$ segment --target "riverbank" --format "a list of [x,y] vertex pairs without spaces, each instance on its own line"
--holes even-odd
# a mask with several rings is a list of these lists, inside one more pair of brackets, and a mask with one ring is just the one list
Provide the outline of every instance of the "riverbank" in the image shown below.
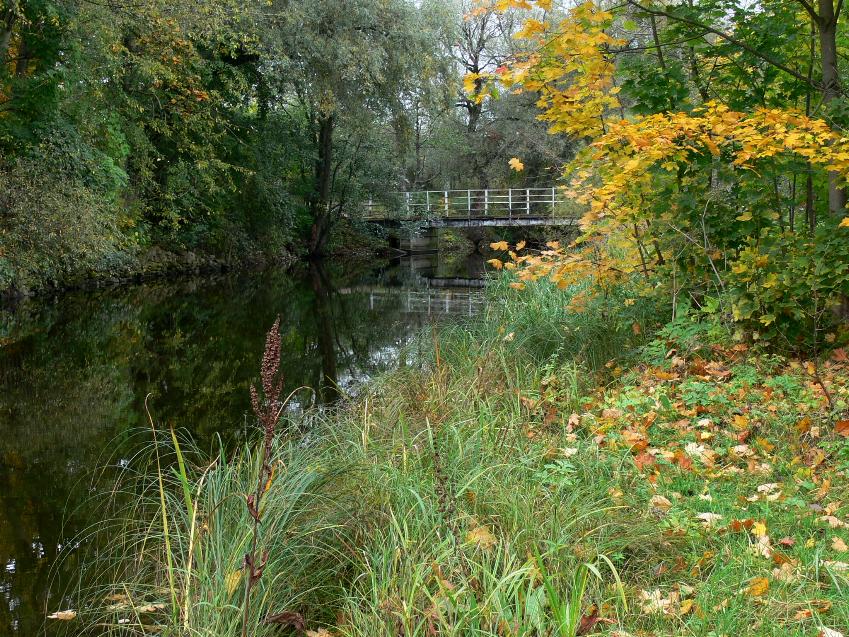
[[[567,309],[568,294],[540,282],[515,292],[504,278],[491,287],[487,311],[476,320],[426,334],[406,355],[403,366],[370,385],[355,403],[283,423],[264,464],[261,445],[209,459],[162,435],[148,465],[131,468],[140,481],[121,485],[144,493],[129,512],[129,527],[116,534],[110,526],[111,550],[88,569],[99,583],[71,621],[225,636],[241,634],[246,586],[251,579],[247,634],[275,635],[281,625],[313,635],[640,635],[840,636],[849,624],[849,507],[844,500],[849,465],[849,422],[843,419],[849,398],[849,359],[841,348],[819,362],[783,358],[734,340],[724,326],[687,317],[661,326],[661,309],[619,292],[575,315]],[[179,470],[157,470],[173,460]]]
[[[234,252],[223,253],[206,250],[189,250],[176,247],[154,245],[150,247],[115,252],[97,264],[81,269],[69,270],[60,275],[33,275],[26,278],[0,278],[0,304],[16,302],[26,298],[61,294],[68,291],[116,287],[160,280],[187,277],[209,276],[223,273],[265,269],[271,267],[290,267],[306,259],[292,249],[281,247],[272,252],[257,245]],[[354,264],[364,263],[392,252],[385,240],[341,223],[335,231],[328,258],[345,260]]]

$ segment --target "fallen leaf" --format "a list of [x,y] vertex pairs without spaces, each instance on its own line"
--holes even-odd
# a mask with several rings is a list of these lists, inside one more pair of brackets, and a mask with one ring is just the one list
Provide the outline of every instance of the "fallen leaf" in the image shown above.
[[849,437],[849,419],[844,419],[836,422],[835,425],[835,430],[838,435],[845,437]]
[[332,633],[327,629],[322,627],[315,631],[311,630],[305,631],[306,637],[332,637]]
[[648,446],[648,439],[646,435],[640,432],[629,430],[623,430],[621,434],[625,442],[629,447],[630,451],[636,455],[644,451]]
[[708,527],[712,527],[717,522],[723,518],[723,516],[715,513],[706,512],[704,513],[699,513],[695,517],[705,523]]
[[787,547],[791,547],[795,545],[795,539],[791,537],[787,536],[788,537],[781,538],[778,542],[779,545]]
[[836,536],[832,538],[832,549],[839,552],[845,552],[849,551],[849,547],[842,538]]
[[735,428],[742,430],[747,428],[749,424],[749,418],[743,415],[734,415],[733,420],[733,424]]
[[645,468],[656,464],[656,460],[651,454],[644,451],[634,456],[633,460],[638,469],[642,471]]
[[641,604],[641,611],[645,614],[657,614],[670,615],[673,611],[674,605],[678,600],[678,594],[675,592],[670,592],[669,596],[665,597],[659,588],[652,591],[641,590],[640,594]]
[[75,619],[77,616],[77,612],[73,610],[64,610],[62,611],[58,611],[48,615],[48,619],[51,619],[65,621],[69,621]]
[[797,578],[797,568],[789,562],[785,562],[779,567],[772,570],[773,577],[779,581],[787,583],[794,582]]
[[764,577],[757,577],[752,580],[746,588],[745,593],[753,597],[758,597],[763,595],[769,590],[769,579]]
[[497,539],[485,524],[473,529],[467,533],[467,541],[471,543],[476,544],[485,550],[487,550],[493,547],[497,544]]
[[665,512],[669,510],[673,506],[670,500],[664,496],[660,495],[655,495],[651,497],[650,502],[653,507]]
[[844,634],[836,630],[825,627],[823,627],[818,634],[818,637],[844,637]]
[[582,615],[578,626],[574,634],[577,636],[587,635],[593,632],[597,623],[612,624],[616,623],[610,619],[601,618],[597,607],[594,605],[589,609],[589,614]]
[[824,561],[823,564],[828,567],[838,572],[849,572],[849,563],[838,561]]
[[304,618],[300,613],[291,611],[285,611],[283,612],[267,616],[264,623],[277,624],[292,628],[299,632],[303,632],[305,628],[305,622]]
[[847,523],[833,515],[826,515],[818,517],[818,521],[825,522],[832,528],[841,528],[849,526]]
[[508,162],[509,167],[518,173],[524,170],[524,165],[522,161],[515,157],[512,157]]

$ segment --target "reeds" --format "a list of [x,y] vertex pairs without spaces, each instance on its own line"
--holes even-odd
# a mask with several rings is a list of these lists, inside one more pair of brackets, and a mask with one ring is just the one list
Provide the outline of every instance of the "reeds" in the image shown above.
[[[280,622],[298,631],[325,628],[343,637],[547,635],[573,637],[600,620],[589,607],[604,608],[609,622],[626,608],[619,572],[627,573],[659,536],[655,525],[641,513],[611,501],[608,491],[613,485],[627,491],[617,464],[586,449],[559,465],[551,440],[564,433],[570,409],[578,404],[591,363],[580,355],[591,346],[563,343],[572,330],[560,324],[559,336],[543,333],[533,321],[555,327],[564,315],[564,298],[541,288],[536,297],[498,297],[482,321],[426,336],[418,362],[374,381],[356,403],[311,416],[309,434],[302,438],[279,429],[284,403],[279,367],[279,335],[275,326],[269,333],[261,365],[261,391],[252,390],[252,403],[263,435],[238,453],[205,461],[171,437],[169,451],[175,470],[163,459],[141,483],[143,506],[134,509],[114,553],[127,556],[114,571],[109,591],[123,591],[134,601],[162,602],[159,591],[171,589],[169,605],[181,608],[157,618],[158,629],[174,635],[262,637],[278,633]],[[537,421],[521,397],[540,397],[544,391],[561,412],[550,422]],[[122,630],[125,610],[105,611],[102,602],[92,621]],[[547,436],[528,435],[536,426],[549,428]],[[130,624],[140,633],[147,621],[143,616]]]

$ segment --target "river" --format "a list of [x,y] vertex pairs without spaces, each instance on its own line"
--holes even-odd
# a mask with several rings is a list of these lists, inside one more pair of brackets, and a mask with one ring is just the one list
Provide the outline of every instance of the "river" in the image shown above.
[[[306,264],[292,271],[271,271],[138,285],[127,288],[70,293],[53,300],[41,299],[0,311],[0,622],[0,636],[33,636],[45,630],[45,609],[56,610],[69,601],[58,597],[80,568],[77,540],[98,514],[90,486],[94,469],[128,463],[146,428],[145,397],[155,422],[186,430],[201,447],[213,445],[219,435],[231,444],[252,433],[248,386],[256,379],[266,331],[280,315],[286,386],[313,386],[317,404],[355,393],[364,381],[396,365],[403,346],[429,322],[472,316],[483,301],[480,285],[483,261],[474,258],[451,267],[437,263],[433,256],[377,264],[355,275],[339,264]],[[61,551],[61,567],[53,566]]]

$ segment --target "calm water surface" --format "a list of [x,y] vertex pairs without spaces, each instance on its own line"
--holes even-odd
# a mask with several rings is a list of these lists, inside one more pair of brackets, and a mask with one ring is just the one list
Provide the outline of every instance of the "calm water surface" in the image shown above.
[[[131,457],[139,429],[147,426],[143,400],[149,394],[154,420],[187,430],[200,445],[212,445],[219,435],[230,442],[244,437],[251,426],[248,387],[256,377],[265,333],[276,317],[280,315],[287,387],[305,385],[315,388],[318,402],[335,399],[339,391],[352,394],[363,381],[395,365],[400,348],[422,327],[433,320],[454,320],[474,314],[483,299],[476,281],[484,267],[477,258],[448,268],[426,257],[380,265],[361,275],[346,274],[344,267],[325,265],[304,266],[296,272],[275,272],[145,285],[116,290],[73,293],[52,301],[43,300],[0,311],[0,636],[38,635],[45,631],[45,609],[53,611],[69,602],[57,596],[80,566],[73,540],[97,518],[89,487],[94,469]],[[64,546],[62,567],[50,568]]]

